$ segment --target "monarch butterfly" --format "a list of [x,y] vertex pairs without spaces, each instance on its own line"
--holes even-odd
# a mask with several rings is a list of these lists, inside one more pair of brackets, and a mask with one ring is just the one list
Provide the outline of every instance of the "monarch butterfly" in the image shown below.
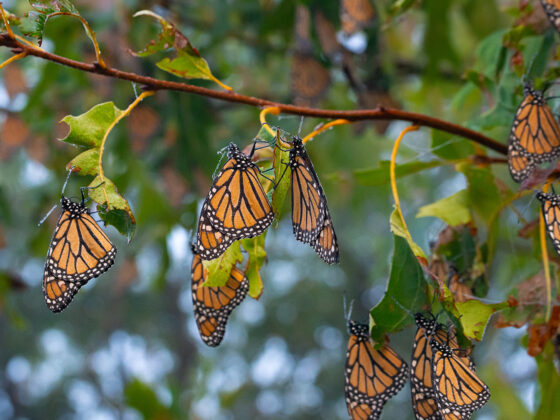
[[[204,203],[199,223],[199,229],[197,237],[197,247],[199,251],[211,249],[211,251],[200,253],[203,259],[215,258],[223,253],[234,240],[259,236],[272,222],[274,215],[266,194],[259,180],[259,172],[257,166],[252,162],[250,157],[242,153],[236,144],[231,143],[228,147],[228,160],[217,175],[209,193]],[[218,246],[211,245],[214,243],[208,236],[214,235]],[[203,235],[207,235],[207,243],[205,243]],[[219,231],[221,235],[214,234]]]
[[310,244],[321,258],[329,264],[337,263],[339,259],[339,252],[337,240],[329,210],[328,209],[326,196],[301,139],[294,136],[290,153],[289,163],[292,171],[291,183],[292,205],[292,218],[293,232],[297,240]]
[[417,330],[414,341],[411,359],[411,389],[413,410],[417,420],[432,420],[441,419],[437,406],[435,393],[433,389],[432,376],[431,374],[432,368],[431,364],[432,354],[429,342],[433,336],[437,334],[438,339],[445,340],[447,336],[443,328],[442,324],[437,323],[434,317],[427,318],[418,312],[415,316]]
[[329,86],[331,81],[330,76],[330,72],[317,60],[311,54],[301,53],[297,53],[292,57],[291,72],[291,87],[295,105],[309,106],[317,103]]
[[547,230],[556,251],[560,254],[560,197],[559,195],[541,192],[537,192],[536,196],[542,203],[542,210],[546,225]]
[[430,345],[432,352],[432,370],[433,388],[435,392],[438,409],[443,418],[458,419],[470,418],[471,414],[485,404],[490,396],[489,388],[477,376],[472,368],[468,366],[469,360],[467,356],[461,357],[457,355],[457,350],[435,338],[430,339]]
[[363,27],[367,26],[374,17],[375,15],[375,11],[369,0],[341,0],[340,16],[343,30],[346,34],[352,35]]
[[384,345],[378,350],[373,348],[368,326],[348,320],[349,339],[346,357],[345,376],[345,398],[349,414],[352,420],[374,420],[379,418],[384,404],[404,386],[407,376],[408,366],[400,356],[388,346]]
[[44,271],[43,289],[47,305],[52,312],[60,312],[68,305],[81,286],[87,283],[91,278],[96,277],[109,269],[113,264],[116,253],[116,249],[109,239],[89,213],[82,194],[82,201],[79,203],[62,196],[61,202],[62,212],[57,223],[48,251]]
[[541,3],[546,13],[549,20],[556,30],[560,32],[560,0],[541,0]]
[[[456,336],[453,331],[448,331],[444,325],[436,321],[436,318],[430,312],[428,318],[418,312],[415,316],[415,321],[418,329],[415,336],[411,360],[411,387],[413,410],[417,420],[433,420],[442,419],[437,403],[436,393],[433,386],[432,377],[432,350],[429,343],[434,340],[447,345],[459,353],[459,346]],[[459,359],[473,370],[475,366],[466,352],[462,351]],[[450,420],[455,418],[462,419],[457,412],[450,412],[445,415],[445,420]]]
[[524,98],[516,112],[508,143],[508,163],[511,176],[517,182],[522,182],[530,175],[536,164],[551,161],[560,156],[560,127],[554,117],[550,108],[546,103],[542,92],[534,89],[529,83],[525,83],[524,90]]
[[230,276],[225,286],[219,287],[202,286],[205,278],[201,257],[196,252],[193,256],[191,271],[191,286],[194,314],[198,329],[201,337],[205,344],[213,347],[218,346],[221,342],[225,333],[225,327],[229,316],[235,307],[246,297],[249,287],[248,280],[242,271],[235,267],[231,271]]

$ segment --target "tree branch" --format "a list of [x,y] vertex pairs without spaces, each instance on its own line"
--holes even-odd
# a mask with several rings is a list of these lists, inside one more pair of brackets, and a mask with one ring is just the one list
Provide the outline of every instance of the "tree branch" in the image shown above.
[[478,143],[501,154],[507,154],[507,146],[498,142],[478,132],[459,125],[422,114],[395,109],[382,107],[371,109],[347,110],[331,110],[303,107],[275,102],[270,100],[238,94],[234,92],[224,92],[180,82],[167,81],[123,71],[109,67],[103,67],[96,63],[90,64],[66,58],[19,42],[7,33],[0,33],[0,46],[11,48],[14,54],[23,53],[83,71],[120,79],[144,85],[151,90],[170,90],[187,92],[224,101],[249,105],[257,107],[279,107],[282,113],[311,117],[334,119],[345,119],[353,121],[362,120],[399,120],[408,121],[416,125],[426,126],[460,136]]

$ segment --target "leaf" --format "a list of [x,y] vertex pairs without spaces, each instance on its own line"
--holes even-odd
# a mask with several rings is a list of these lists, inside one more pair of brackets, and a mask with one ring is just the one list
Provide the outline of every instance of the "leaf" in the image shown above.
[[93,147],[99,147],[104,136],[107,131],[116,118],[120,116],[124,112],[118,108],[111,102],[107,102],[95,106],[85,113],[78,116],[66,116],[61,120],[70,126],[70,130],[67,136],[60,140],[68,143],[82,146]]
[[112,181],[106,177],[101,178],[99,175],[89,184],[88,196],[98,204],[97,207],[101,218],[105,223],[113,226],[122,234],[127,236],[128,242],[131,241],[134,235],[136,222],[127,200],[119,194],[116,187]]
[[124,393],[127,405],[138,411],[144,419],[159,419],[163,420],[172,418],[171,414],[167,408],[160,402],[154,390],[148,385],[138,379],[134,379],[125,386]]
[[391,230],[394,234],[403,238],[407,241],[411,249],[416,256],[421,262],[427,266],[427,259],[425,254],[423,250],[413,241],[409,232],[402,222],[400,212],[399,210],[395,209],[392,213],[390,217],[390,226]]
[[264,263],[267,256],[264,245],[265,245],[266,233],[264,233],[254,238],[249,238],[242,240],[242,246],[249,254],[249,258],[248,265],[245,272],[246,277],[249,279],[249,290],[248,295],[255,299],[258,299],[262,293],[263,289],[263,284],[260,275],[260,269]]
[[457,165],[457,169],[463,173],[467,179],[468,185],[468,193],[470,206],[472,210],[488,224],[493,220],[495,212],[500,210],[501,201],[501,197],[496,184],[494,176],[489,168],[478,167],[467,163]]
[[[354,176],[360,184],[368,186],[376,186],[388,184],[390,181],[390,161],[380,161],[378,168],[361,169],[354,171]],[[448,164],[449,163],[439,160],[425,162],[419,161],[411,162],[399,165],[396,165],[395,170],[396,179],[425,170]]]
[[471,214],[468,206],[469,202],[468,193],[466,189],[458,192],[450,196],[433,203],[420,208],[416,216],[417,218],[428,217],[435,217],[439,218],[451,226],[456,226],[467,223],[471,221]]
[[243,260],[243,258],[239,241],[235,241],[220,257],[207,261],[203,260],[203,266],[205,271],[207,271],[207,277],[203,285],[205,286],[218,287],[223,287],[227,282],[234,266]]
[[486,304],[474,299],[463,302],[454,302],[458,313],[459,320],[462,326],[464,335],[468,338],[480,341],[482,340],[483,334],[490,317],[495,311],[507,308],[509,306],[508,302],[504,302],[495,304]]
[[137,56],[144,57],[172,48],[176,50],[177,56],[174,58],[165,58],[155,64],[161,69],[177,76],[189,79],[202,79],[211,80],[228,90],[232,89],[220,82],[212,73],[206,60],[200,56],[199,52],[190,42],[187,37],[178,30],[174,25],[155,13],[148,10],[143,10],[134,14],[133,17],[144,16],[148,16],[157,20],[160,24],[162,29],[157,40],[150,42],[144,49],[132,54]]
[[78,155],[69,162],[66,167],[69,171],[73,166],[75,172],[80,172],[81,175],[97,175],[99,168],[99,148],[92,148]]
[[[383,343],[385,333],[397,331],[412,322],[410,313],[421,309],[423,305],[428,304],[425,289],[426,285],[422,268],[406,240],[398,236],[394,236],[394,249],[391,267],[391,272],[385,293],[381,301],[370,310],[371,331],[374,342]],[[401,307],[409,309],[409,313]]]
[[21,31],[24,35],[30,36],[38,38],[38,44],[41,45],[45,26],[49,18],[56,14],[62,13],[71,15],[75,17],[81,17],[79,12],[70,0],[31,0],[30,3],[33,10],[27,13],[25,17],[21,19],[19,27]]
[[432,130],[432,141],[431,145],[433,153],[441,158],[450,160],[464,158],[474,154],[475,150],[472,142],[466,140],[438,130]]
[[279,147],[275,147],[273,154],[274,180],[276,185],[272,194],[272,207],[275,215],[278,218],[283,210],[286,198],[291,188],[291,170],[289,164],[289,156],[290,152],[287,150],[283,150]]

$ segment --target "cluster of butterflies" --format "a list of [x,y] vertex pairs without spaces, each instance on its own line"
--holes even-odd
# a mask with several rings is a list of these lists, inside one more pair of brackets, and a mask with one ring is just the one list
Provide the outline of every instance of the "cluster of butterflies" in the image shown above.
[[[554,116],[551,109],[547,104],[543,92],[535,89],[527,81],[524,85],[524,97],[516,112],[508,142],[508,164],[510,173],[514,181],[519,183],[527,180],[535,170],[538,164],[556,161],[560,156],[560,126]],[[552,240],[555,249],[560,255],[560,195],[538,191],[536,197],[542,202],[542,210],[548,233]],[[557,16],[560,23],[560,10]]]
[[[245,154],[232,142],[228,147],[228,159],[215,177],[209,193],[202,206],[197,229],[196,242],[192,245],[193,257],[191,269],[193,309],[201,339],[209,346],[218,346],[223,338],[228,317],[236,306],[246,297],[249,286],[242,270],[236,267],[232,269],[227,283],[222,287],[201,286],[207,278],[201,261],[214,259],[222,255],[234,241],[244,238],[252,238],[264,232],[273,221],[274,214],[265,191],[259,179],[260,170],[252,160],[253,149],[250,155]],[[290,144],[288,164],[291,170],[292,222],[294,234],[297,240],[311,245],[320,257],[330,265],[339,261],[339,251],[337,241],[325,194],[310,159],[300,138],[294,137]]]
[[386,343],[377,350],[373,347],[368,325],[348,321],[349,338],[346,357],[345,376],[345,398],[349,415],[352,420],[374,420],[379,418],[385,403],[402,389],[410,373],[411,381],[412,406],[417,420],[469,420],[474,411],[480,408],[488,401],[490,394],[488,387],[476,375],[469,351],[460,348],[453,328],[440,324],[430,312],[427,317],[418,312],[415,316],[417,330],[414,340],[410,366],[392,349]]

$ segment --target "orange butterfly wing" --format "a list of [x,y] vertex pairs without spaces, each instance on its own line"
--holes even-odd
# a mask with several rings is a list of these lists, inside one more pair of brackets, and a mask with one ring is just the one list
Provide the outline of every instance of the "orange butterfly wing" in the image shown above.
[[82,203],[74,202],[64,196],[61,201],[63,211],[58,221],[48,250],[45,270],[57,278],[66,281],[85,283],[92,278],[98,276],[109,269],[113,265],[116,250],[107,236],[101,229],[95,220],[89,215],[87,207]]
[[[368,326],[349,321],[348,326],[350,333],[346,357],[345,376],[345,396],[348,412],[353,420],[365,418],[369,420],[378,419],[384,404],[404,386],[407,376],[408,367],[404,361],[396,352],[386,345],[377,350],[373,348],[369,334]],[[369,417],[363,417],[364,413],[368,413]],[[364,409],[369,406],[369,410]]]
[[228,149],[228,160],[217,175],[205,202],[206,216],[214,228],[222,233],[237,239],[254,237],[260,235],[272,222],[274,215],[266,194],[259,180],[259,172],[257,167],[248,156],[242,153],[236,145],[231,143]]
[[205,280],[204,268],[202,264],[202,260],[199,255],[194,254],[191,269],[191,289],[195,320],[202,340],[208,345],[213,347],[220,344],[225,333],[225,328],[229,317],[234,308],[240,304],[246,296],[249,288],[248,280],[242,271],[235,267],[231,271],[230,276],[226,284],[221,287],[216,287],[202,286]]

